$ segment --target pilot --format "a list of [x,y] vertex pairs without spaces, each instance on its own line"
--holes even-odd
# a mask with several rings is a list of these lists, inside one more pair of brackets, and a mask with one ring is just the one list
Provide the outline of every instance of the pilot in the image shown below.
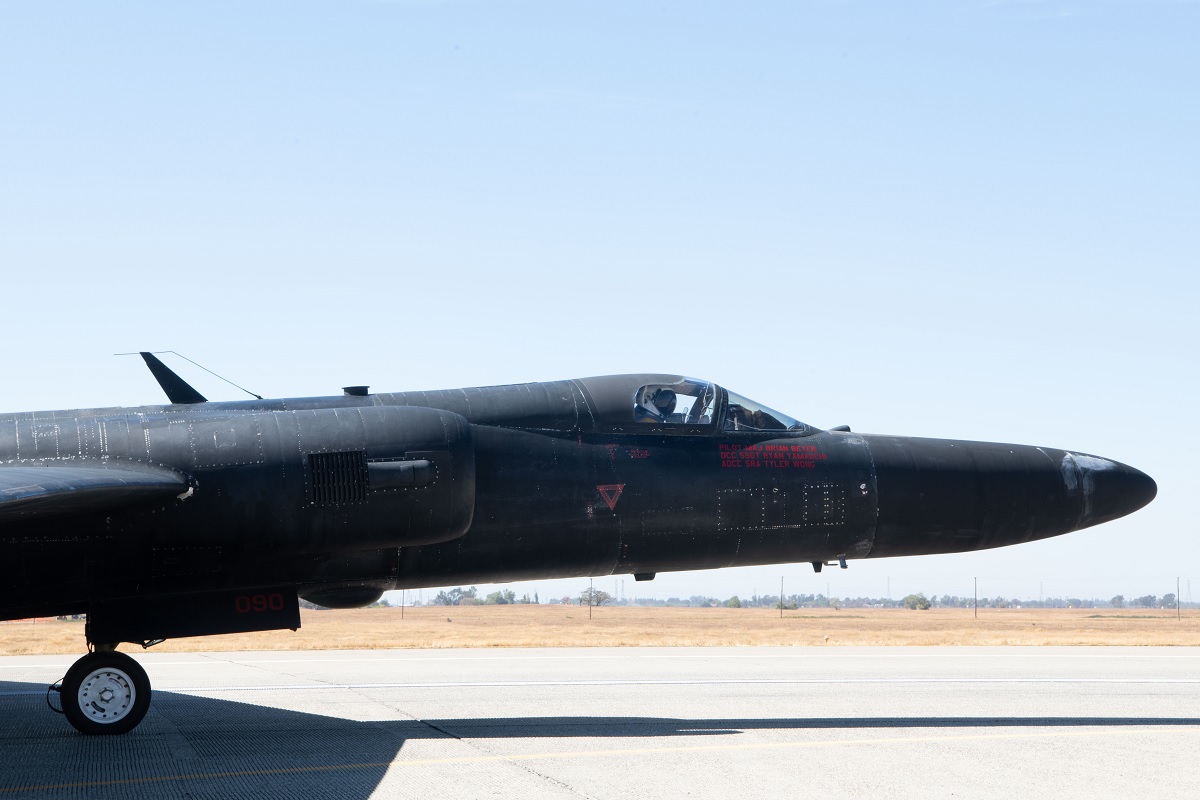
[[665,418],[669,418],[674,413],[677,403],[677,397],[675,391],[665,388],[661,388],[655,392],[652,401],[656,411]]
[[672,390],[661,387],[660,388],[645,392],[642,396],[641,402],[635,405],[634,414],[635,422],[660,423],[668,421],[670,416],[674,413],[677,403],[676,393]]

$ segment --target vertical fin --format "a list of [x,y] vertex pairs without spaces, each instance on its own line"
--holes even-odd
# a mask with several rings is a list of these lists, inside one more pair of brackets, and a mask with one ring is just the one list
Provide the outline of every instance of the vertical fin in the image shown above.
[[207,402],[206,398],[198,392],[158,359],[150,352],[141,351],[141,356],[172,404],[193,404]]

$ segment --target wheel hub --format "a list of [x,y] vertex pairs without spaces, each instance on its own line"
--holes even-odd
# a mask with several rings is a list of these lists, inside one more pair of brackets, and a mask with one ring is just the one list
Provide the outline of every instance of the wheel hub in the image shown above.
[[86,676],[80,686],[78,693],[79,706],[83,713],[92,721],[103,724],[116,722],[123,718],[131,709],[136,698],[136,690],[130,677],[120,669],[104,668],[95,671]]

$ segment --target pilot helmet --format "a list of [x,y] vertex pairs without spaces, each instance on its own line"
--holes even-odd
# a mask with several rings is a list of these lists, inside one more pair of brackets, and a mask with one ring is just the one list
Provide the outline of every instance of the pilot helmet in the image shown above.
[[656,409],[665,416],[672,414],[676,408],[677,398],[676,394],[672,389],[662,388],[656,391],[652,399]]

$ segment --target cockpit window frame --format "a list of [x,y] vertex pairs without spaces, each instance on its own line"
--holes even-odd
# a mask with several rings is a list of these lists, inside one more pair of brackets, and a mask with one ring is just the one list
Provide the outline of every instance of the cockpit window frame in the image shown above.
[[[800,437],[810,436],[820,432],[820,429],[742,395],[722,389],[721,405],[718,432],[722,435],[753,436],[758,438],[779,436]],[[797,428],[785,427],[777,429],[752,427],[741,429],[732,429],[727,427],[731,410],[735,404],[730,400],[731,394],[748,405],[769,413],[779,424],[784,424],[779,417],[801,426]]]
[[[742,437],[769,438],[776,436],[796,437],[820,433],[820,429],[737,394],[714,382],[677,374],[659,373],[638,373],[573,379],[571,383],[578,396],[575,430],[585,433],[606,433],[656,437],[694,436],[699,437],[726,435]],[[715,392],[713,418],[705,423],[654,421],[636,421],[634,416],[636,399],[647,387],[679,390],[682,385],[712,387]],[[730,396],[740,398],[751,410],[760,409],[803,425],[803,429],[725,431],[731,401]],[[697,397],[704,396],[686,390],[682,393]]]
[[[623,428],[624,432],[633,434],[674,435],[710,435],[716,432],[723,413],[723,405],[726,393],[722,387],[710,381],[684,377],[682,381],[642,384],[633,391],[629,425]],[[639,418],[639,410],[644,414],[659,414],[662,410],[648,410],[645,404],[647,389],[666,390],[674,394],[676,389],[681,383],[704,388],[688,412],[696,408],[711,391],[713,397],[708,422],[690,421],[671,421],[667,418],[659,420],[651,418]]]

